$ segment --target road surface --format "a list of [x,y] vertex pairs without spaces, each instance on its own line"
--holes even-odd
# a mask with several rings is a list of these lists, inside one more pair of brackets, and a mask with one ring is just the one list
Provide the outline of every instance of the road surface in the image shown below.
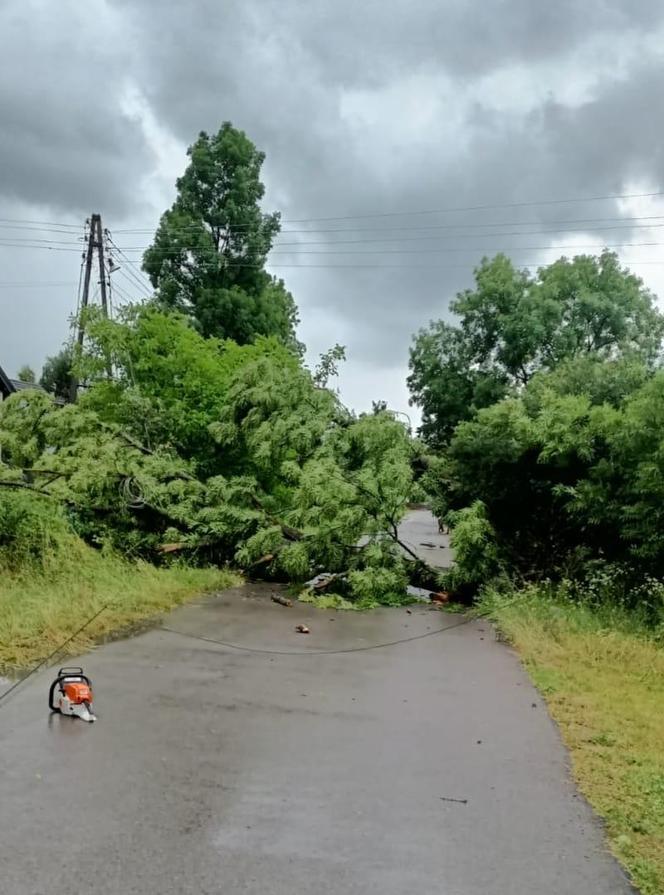
[[[46,700],[51,675],[43,672],[18,689],[0,708],[0,891],[13,895],[213,895],[348,895],[624,895],[632,890],[603,845],[601,827],[573,787],[558,733],[511,651],[496,641],[488,625],[473,621],[424,638],[376,649],[363,648],[427,633],[464,620],[423,606],[364,614],[323,612],[299,605],[287,609],[270,601],[271,587],[238,588],[174,612],[165,623],[174,630],[264,650],[297,651],[298,655],[245,652],[157,628],[133,639],[106,645],[81,660],[96,686],[96,725],[48,714]],[[294,633],[297,623],[308,624],[310,635]],[[316,650],[350,650],[358,651],[316,655]]]
[[411,553],[415,554],[433,568],[447,569],[453,565],[453,557],[450,542],[450,535],[438,531],[438,522],[429,510],[423,507],[410,510],[399,526],[399,536],[402,543],[408,547]]

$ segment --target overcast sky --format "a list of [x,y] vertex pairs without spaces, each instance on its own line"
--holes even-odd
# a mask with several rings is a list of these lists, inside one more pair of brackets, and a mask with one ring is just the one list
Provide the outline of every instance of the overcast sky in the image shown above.
[[[349,358],[339,381],[343,398],[358,411],[379,399],[410,413],[405,380],[411,334],[431,319],[446,316],[450,298],[472,283],[472,267],[483,255],[506,249],[518,264],[534,265],[609,243],[655,291],[664,295],[664,202],[660,196],[602,201],[593,197],[655,193],[664,190],[664,139],[661,100],[664,90],[664,3],[657,0],[560,0],[555,4],[525,0],[203,0],[1,0],[0,21],[0,363],[12,375],[23,361],[39,368],[44,356],[60,349],[75,305],[80,259],[75,241],[87,215],[97,210],[130,260],[138,262],[162,211],[173,201],[175,180],[186,164],[185,150],[200,130],[215,131],[225,119],[242,128],[265,153],[266,210],[282,212],[283,230],[271,258],[271,269],[285,280],[297,300],[311,360],[336,341],[347,346]],[[141,296],[140,264],[124,263],[114,278],[116,301]]]

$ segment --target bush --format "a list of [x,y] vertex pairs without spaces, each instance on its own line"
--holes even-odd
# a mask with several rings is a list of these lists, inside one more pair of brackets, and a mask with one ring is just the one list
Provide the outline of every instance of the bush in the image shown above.
[[401,605],[405,599],[405,589],[407,581],[403,568],[368,568],[349,572],[348,577],[352,596],[364,609],[377,605]]
[[501,564],[494,530],[487,517],[485,504],[478,500],[469,507],[449,514],[448,519],[453,528],[451,542],[454,552],[455,564],[445,577],[445,586],[452,591],[476,590],[482,583],[498,575],[501,570]]
[[75,538],[61,505],[54,500],[27,491],[2,488],[0,492],[0,565],[14,569],[24,566],[43,565],[66,548]]
[[434,493],[436,507],[449,507],[447,517],[457,528],[453,539],[458,563],[450,579],[464,585],[482,583],[503,571],[518,580],[574,580],[586,595],[599,588],[606,599],[634,606],[646,600],[645,591],[652,592],[652,582],[664,581],[664,469],[661,446],[664,441],[664,370],[653,373],[631,360],[605,361],[587,358],[535,377],[519,398],[511,398],[479,412],[474,420],[458,425],[444,460],[432,466],[427,483]]

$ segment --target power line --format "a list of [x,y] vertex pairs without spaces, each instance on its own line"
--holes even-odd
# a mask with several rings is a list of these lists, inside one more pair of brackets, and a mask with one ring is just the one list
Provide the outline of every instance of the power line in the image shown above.
[[284,223],[303,223],[309,221],[324,221],[365,219],[404,216],[427,215],[477,211],[504,208],[517,208],[560,205],[564,204],[644,198],[651,198],[664,196],[664,192],[658,191],[657,192],[622,194],[611,194],[599,196],[539,200],[511,203],[501,203],[451,207],[434,209],[408,211],[386,212],[313,218],[293,219],[285,220]]
[[36,249],[41,249],[58,252],[74,252],[79,254],[81,250],[80,248],[65,248],[52,245],[28,244],[18,244],[8,243],[0,239],[0,247]]
[[[490,238],[510,236],[529,236],[561,233],[598,232],[643,228],[648,229],[659,229],[664,228],[664,222],[645,225],[624,225],[580,228],[582,230],[564,228],[535,230],[526,232],[516,231],[504,231],[493,233],[458,233],[427,237],[416,236],[412,237],[396,237],[392,239],[373,238],[369,239],[338,240],[332,241],[324,240],[291,242],[293,243],[275,242],[275,248],[279,249],[288,246],[297,247],[311,245],[350,245],[372,243],[427,241],[446,239],[469,239]],[[162,256],[181,255],[188,251],[194,251],[184,247],[177,249],[167,249],[159,250]],[[123,246],[122,251],[127,252],[143,252],[148,246]],[[212,251],[212,245],[207,249],[201,249],[198,251]]]
[[27,242],[37,244],[43,244],[63,246],[78,246],[78,250],[80,251],[84,248],[80,243],[69,240],[63,240],[45,239],[37,237],[13,237],[2,235],[2,241],[12,244],[21,244]]
[[[605,230],[644,229],[656,229],[664,226],[663,216],[658,216],[656,220],[661,223],[632,224],[608,226],[604,227],[571,227],[549,228],[542,230],[506,231],[462,233],[444,233],[436,235],[398,236],[364,238],[344,240],[332,240],[327,238],[313,241],[298,240],[293,242],[275,241],[274,246],[278,247],[308,245],[335,245],[369,243],[379,243],[413,241],[430,241],[440,239],[469,238],[475,238],[479,239],[506,236],[530,236],[551,233],[567,233],[574,234],[582,232],[601,232]],[[400,228],[382,228],[382,230],[366,231],[375,233],[379,232],[400,233],[412,231],[405,231]],[[329,232],[343,233],[362,232],[351,230],[338,230]],[[436,226],[429,228],[420,228],[428,231],[440,229]]]
[[[438,254],[475,253],[483,251],[482,247],[451,248],[412,249],[402,249],[338,250],[275,251],[270,254],[277,255],[291,255],[300,256],[305,255],[330,256],[345,255],[377,255],[422,254]],[[659,247],[664,246],[663,242],[643,242],[639,243],[621,243],[596,245],[592,243],[561,245],[522,246],[497,248],[493,247],[485,249],[493,253],[508,254],[515,252],[538,251],[563,251],[569,249],[592,248],[604,250],[608,248],[631,247]]]
[[[515,202],[488,203],[464,206],[452,206],[430,209],[417,209],[397,211],[316,217],[282,219],[280,223],[311,223],[337,221],[380,219],[395,217],[422,216],[491,210],[564,205],[593,202],[662,197],[664,192],[660,191],[639,193],[611,194],[581,197],[570,197],[559,199],[543,199]],[[69,231],[78,231],[78,225],[69,223],[27,219],[0,218],[0,224],[35,225],[39,226],[65,228]],[[139,229],[119,229],[114,232],[140,232]],[[246,229],[236,227],[228,229],[235,230]]]
[[[140,278],[138,271],[134,271],[131,267],[126,270],[120,265],[113,273],[117,273],[125,279],[127,283],[132,285],[133,288],[138,288],[141,293],[147,292],[152,292],[152,289],[147,287]],[[130,263],[128,259],[124,259],[126,264]]]
[[[363,250],[346,249],[334,250],[334,245],[353,245],[370,243],[374,241],[358,240],[360,241],[344,241],[329,243],[323,242],[301,243],[296,245],[326,245],[326,250],[313,250],[296,248],[289,250],[283,250],[283,246],[271,251],[270,255],[302,256],[307,255],[345,255],[368,254],[372,255],[411,254],[435,254],[478,253],[483,252],[513,254],[517,252],[546,251],[561,251],[586,248],[598,250],[635,247],[661,247],[664,242],[652,241],[608,243],[579,243],[540,245],[518,245],[498,247],[494,246],[447,247],[418,249],[408,249],[386,248]],[[125,258],[127,263],[135,265],[141,262]],[[174,251],[168,254],[178,255],[181,253]],[[231,260],[226,263],[230,265],[237,263]],[[402,242],[419,240],[400,240]]]
[[[152,292],[152,286],[147,278],[143,274],[130,268],[128,272],[141,290],[147,290],[148,292]],[[130,260],[121,248],[117,246],[111,236],[109,231],[107,230],[107,237],[111,246],[125,262],[130,262]]]
[[126,292],[124,288],[120,286],[117,282],[113,282],[112,285],[113,292],[117,293],[127,302],[134,303],[138,300]]
[[[495,203],[465,206],[455,206],[433,209],[417,209],[411,210],[317,217],[281,219],[281,223],[294,223],[325,222],[408,216],[420,216],[502,209],[510,209],[543,206],[552,206],[578,203],[660,197],[664,196],[664,192],[660,191],[655,192],[620,194],[608,194],[599,196],[579,197],[559,199],[546,199],[507,203]],[[130,231],[115,230],[117,233]]]
[[434,636],[450,630],[464,626],[476,620],[474,616],[466,616],[461,620],[445,625],[433,630],[390,641],[353,647],[330,649],[308,650],[282,650],[256,647],[220,640],[175,629],[162,625],[160,630],[187,638],[217,645],[248,653],[259,654],[289,656],[304,656],[335,655],[369,651],[386,648],[413,642]]
[[28,288],[65,287],[72,287],[77,284],[73,281],[35,281],[33,282],[26,281],[22,282],[0,282],[0,288]]
[[[343,235],[360,233],[379,234],[392,234],[468,230],[477,230],[490,228],[513,227],[525,228],[540,227],[546,224],[551,232],[565,231],[577,232],[587,227],[571,226],[599,223],[620,224],[620,229],[641,229],[654,226],[656,222],[664,222],[664,214],[652,216],[581,218],[543,222],[539,221],[464,222],[459,222],[444,224],[425,224],[378,227],[351,227],[292,229],[281,230],[272,244],[277,246],[283,238],[291,235],[314,236],[321,234],[339,234]],[[115,231],[127,236],[141,236],[154,231],[145,229],[138,231]],[[185,229],[172,229],[170,233],[185,240],[192,234]],[[159,248],[153,244],[140,246],[141,250]],[[401,236],[385,237],[385,242],[389,239],[398,240]],[[524,230],[522,236],[538,231]],[[492,231],[476,235],[493,235]],[[554,230],[552,225],[562,225]]]
[[[542,220],[532,221],[467,222],[460,222],[441,224],[420,224],[383,227],[347,227],[292,229],[280,230],[277,239],[284,235],[293,234],[342,233],[387,233],[394,232],[399,233],[417,231],[446,230],[460,228],[469,229],[512,226],[526,227],[542,225]],[[546,223],[551,224],[609,223],[620,222],[657,221],[664,219],[664,214],[643,216],[617,216],[594,218],[581,218],[554,220]],[[121,233],[125,235],[138,235],[154,233],[153,229],[144,228],[131,230],[115,230],[115,233]],[[169,233],[186,237],[192,234],[192,228],[169,228]],[[230,232],[242,232],[242,228],[228,228]],[[644,224],[639,226],[645,227],[650,225]]]
[[12,692],[25,681],[34,674],[60,652],[79,634],[86,628],[100,615],[109,607],[107,603],[93,615],[79,628],[69,637],[47,656],[41,660],[26,674],[21,678],[16,681],[0,694],[0,703]]
[[131,286],[132,289],[138,289],[142,295],[146,290],[142,283],[138,280],[136,276],[132,276],[133,272],[131,269],[126,270],[123,268],[118,268],[114,273],[120,276],[125,284],[125,288]]
[[[342,269],[346,268],[367,269],[382,268],[386,269],[395,268],[403,268],[413,270],[429,269],[442,270],[473,270],[477,268],[477,263],[471,263],[455,265],[384,264],[386,263],[376,264],[345,263],[325,264],[316,263],[308,264],[277,263],[267,262],[270,269]],[[664,260],[628,260],[620,259],[622,263],[632,266],[639,265],[664,265]],[[261,265],[231,262],[226,267],[234,269],[239,268],[260,269]],[[534,263],[526,263],[514,262],[518,268],[529,268],[536,269],[542,266],[542,262]],[[141,262],[130,262],[136,264]]]
[[54,222],[23,219],[0,218],[0,223],[9,224],[29,224],[49,226],[69,228],[78,233],[80,229],[80,224],[71,224],[64,222]]
[[[325,264],[291,264],[267,261],[269,267],[277,269],[316,269],[353,268],[401,267],[404,265],[374,264],[349,264],[345,263]],[[413,254],[427,253],[426,250],[408,252],[404,250],[361,252],[354,251],[334,252],[302,252],[294,251],[273,253],[297,257],[311,254],[319,255],[396,254],[406,253]],[[572,246],[552,246],[542,247],[514,246],[502,251],[506,254],[512,254],[518,251],[541,250],[553,250],[558,251],[574,247]],[[410,269],[474,269],[476,264],[465,265],[425,266],[419,265],[406,265]],[[259,269],[266,262],[248,263],[240,261],[228,261],[226,267],[231,268]],[[497,252],[497,248],[487,247],[472,247],[468,249],[451,249],[429,252],[433,254],[441,252],[470,251],[489,253]],[[622,263],[632,265],[662,265],[664,261],[656,260],[639,260],[621,259]],[[20,246],[6,246],[14,248],[20,247],[56,251],[75,251],[56,247],[40,245],[24,245]],[[613,248],[621,245],[630,246],[657,246],[663,243],[645,243],[636,243],[614,244]],[[541,263],[517,264],[525,268],[540,268]],[[127,265],[136,266],[142,262],[125,259]],[[597,250],[601,250],[603,246],[597,246]],[[145,288],[141,283],[141,291]],[[0,246],[4,245],[0,240]]]
[[21,232],[31,232],[54,233],[71,236],[75,236],[75,231],[71,231],[58,226],[34,226],[19,224],[4,224],[0,223],[0,230],[5,230]]
[[[274,243],[273,254],[286,247],[319,246],[355,245],[396,242],[400,243],[407,242],[431,241],[439,239],[460,238],[474,238],[482,239],[506,236],[527,236],[563,232],[580,232],[576,230],[555,230],[550,229],[541,231],[484,233],[476,234],[459,233],[442,236],[431,236],[399,237],[339,240],[322,240],[286,242],[280,241]],[[41,239],[27,239],[0,237],[0,246],[7,247],[27,248],[52,247],[60,251],[60,246],[76,246],[73,242]],[[123,248],[109,240],[113,250],[128,263],[136,264],[124,253],[144,251],[148,246],[127,246]],[[513,246],[503,251],[516,249],[535,250],[550,248],[593,247],[594,244],[587,243],[579,246]],[[657,246],[662,244],[657,242],[631,242],[609,244],[614,247],[631,246]],[[186,248],[167,250],[161,250],[162,255],[179,255],[186,251]],[[634,225],[634,229],[639,228],[652,229],[664,227],[664,222],[659,224]],[[584,228],[597,231],[629,229],[619,225],[618,227]],[[147,278],[142,275],[141,288],[151,291],[152,287]],[[472,248],[467,250],[461,249],[451,249],[448,251],[476,251]],[[75,251],[79,249],[69,249]]]

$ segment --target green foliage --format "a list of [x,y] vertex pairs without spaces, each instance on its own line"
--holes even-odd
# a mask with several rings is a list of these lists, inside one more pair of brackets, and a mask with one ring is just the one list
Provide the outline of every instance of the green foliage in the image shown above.
[[68,400],[70,395],[73,358],[73,351],[66,346],[57,354],[46,358],[42,370],[40,381],[42,388],[63,400]]
[[454,539],[458,565],[465,567],[466,515],[481,501],[485,522],[491,526],[495,536],[486,539],[484,555],[471,558],[477,584],[495,574],[498,566],[525,578],[579,579],[587,593],[589,577],[603,574],[614,582],[611,599],[641,606],[646,598],[639,583],[645,580],[664,578],[664,465],[660,451],[664,438],[664,371],[653,373],[631,358],[608,361],[587,357],[571,359],[551,373],[536,375],[519,398],[510,398],[479,412],[476,419],[458,425],[445,456],[430,468],[427,483],[455,526]]
[[336,344],[320,356],[320,361],[315,370],[313,376],[314,383],[321,388],[327,387],[330,379],[338,375],[338,363],[346,359],[345,347],[338,344]]
[[47,445],[43,429],[43,421],[54,408],[52,397],[38,389],[27,389],[11,395],[0,404],[0,447],[4,464],[0,461],[0,471],[4,465],[16,468],[32,466],[45,450]]
[[[270,428],[259,415],[255,419],[256,431],[279,433],[279,455],[270,450],[269,478],[261,464],[255,471],[257,480],[267,492],[261,499],[268,519],[275,513],[283,521],[279,530],[274,526],[246,541],[236,557],[244,564],[255,562],[267,554],[274,556],[271,567],[295,580],[303,580],[321,569],[343,575],[352,599],[374,599],[383,586],[381,601],[391,600],[404,593],[406,576],[403,560],[396,544],[396,525],[405,512],[412,484],[410,461],[410,443],[404,427],[387,415],[351,420],[337,417],[337,406],[331,394],[313,389],[313,396],[328,403],[328,426],[312,441],[312,427],[293,421],[294,406],[305,420],[311,412],[310,405],[300,403],[286,408],[291,423],[283,429],[274,418]],[[252,440],[244,440],[247,456],[263,457],[263,451],[252,451]],[[292,399],[293,390],[286,388],[282,398]],[[320,425],[321,416],[315,414],[316,426]],[[356,546],[364,537],[364,546]],[[284,436],[292,434],[293,442]]]
[[290,479],[318,447],[325,434],[337,418],[347,420],[347,414],[328,390],[315,388],[311,375],[301,367],[293,355],[286,358],[275,359],[265,356],[239,369],[228,390],[219,420],[210,426],[210,432],[224,451],[237,459],[239,468],[256,476],[264,487],[271,488],[284,479]]
[[410,354],[410,373],[408,380],[413,402],[422,407],[421,434],[434,446],[440,446],[448,442],[456,426],[460,421],[471,418],[476,411],[499,400],[506,394],[508,385],[505,375],[495,370],[487,370],[476,364],[471,348],[462,331],[442,321],[430,323],[429,329],[419,331]]
[[[395,601],[403,597],[407,571],[397,543],[397,527],[414,489],[413,445],[405,427],[387,411],[355,419],[288,348],[273,338],[260,338],[248,346],[201,336],[181,313],[165,313],[150,303],[128,309],[114,322],[90,311],[86,321],[86,351],[76,362],[76,375],[89,385],[77,404],[58,408],[44,391],[25,391],[0,406],[0,441],[6,461],[0,481],[42,490],[66,507],[76,531],[92,544],[162,561],[173,553],[200,562],[236,562],[255,573],[301,582],[321,570],[335,572],[346,595],[359,601]],[[334,348],[329,360],[336,364],[344,352]],[[107,362],[112,362],[113,379],[106,378]]]
[[324,610],[358,610],[360,607],[358,603],[347,600],[340,596],[335,594],[325,595],[317,595],[309,591],[303,591],[298,597],[298,601],[304,603],[314,605],[316,608]]
[[178,195],[172,207],[162,217],[153,244],[145,253],[143,266],[157,292],[162,307],[178,310],[192,317],[202,335],[234,340],[240,344],[251,342],[258,336],[274,336],[294,349],[300,349],[296,339],[297,310],[292,297],[283,284],[265,271],[266,257],[280,228],[278,214],[264,214],[259,207],[265,189],[259,178],[264,158],[245,134],[226,121],[214,137],[202,132],[188,151],[190,162],[184,174],[177,181]]
[[[230,340],[204,339],[183,314],[161,312],[154,304],[124,307],[118,320],[110,321],[99,315],[89,315],[87,327],[90,341],[87,355],[80,364],[84,377],[95,380],[95,386],[81,401],[82,406],[93,409],[105,422],[120,426],[146,446],[167,445],[176,450],[181,457],[195,461],[198,468],[210,473],[229,468],[219,454],[218,444],[209,428],[223,416],[234,375],[243,367],[255,361],[273,359],[279,366],[297,368],[298,362],[294,355],[276,339],[259,337],[254,344],[240,346]],[[109,356],[115,372],[112,382],[103,378]]]
[[349,583],[353,596],[363,608],[369,608],[376,605],[401,605],[406,599],[404,595],[407,582],[407,577],[403,567],[397,566],[393,568],[371,567],[360,570],[354,570],[349,573]]
[[453,528],[451,543],[454,550],[455,564],[449,574],[447,584],[451,589],[456,590],[468,585],[477,586],[495,577],[500,572],[500,562],[494,529],[487,517],[486,506],[478,499],[471,506],[450,514],[449,520]]
[[57,501],[23,490],[15,490],[3,487],[0,490],[0,568],[15,569],[44,565],[48,558],[59,551],[63,553],[75,538],[69,525],[62,507]]
[[26,383],[35,384],[36,382],[36,375],[33,369],[29,365],[25,364],[18,370],[17,375],[18,380]]
[[492,260],[484,259],[475,272],[476,288],[459,294],[449,307],[461,320],[457,327],[440,321],[419,332],[412,349],[409,382],[413,399],[423,410],[422,434],[434,445],[447,444],[458,422],[472,418],[478,410],[494,403],[509,392],[521,390],[539,370],[550,371],[565,361],[590,355],[607,359],[630,355],[649,365],[656,359],[664,329],[664,319],[655,306],[653,296],[634,275],[620,268],[617,256],[606,250],[599,256],[577,256],[572,259],[562,258],[533,275],[516,269],[508,258],[500,254]]

